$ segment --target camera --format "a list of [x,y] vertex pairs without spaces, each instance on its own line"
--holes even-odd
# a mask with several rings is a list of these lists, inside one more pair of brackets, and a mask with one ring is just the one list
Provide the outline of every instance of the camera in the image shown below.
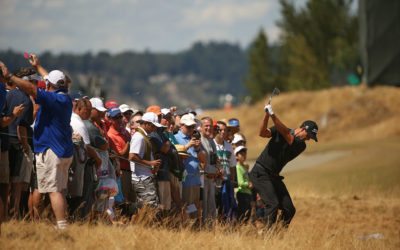
[[197,140],[200,140],[201,136],[199,132],[198,132],[196,129],[193,133],[191,138],[193,138]]

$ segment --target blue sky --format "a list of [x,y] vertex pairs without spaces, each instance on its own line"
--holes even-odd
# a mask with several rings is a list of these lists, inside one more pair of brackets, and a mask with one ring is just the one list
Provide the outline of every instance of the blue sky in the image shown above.
[[[195,41],[225,41],[239,44],[242,48],[247,47],[262,26],[272,42],[277,42],[279,35],[279,30],[275,23],[280,17],[280,9],[278,0],[166,0],[28,0],[0,0],[0,50],[11,48],[15,50],[39,53],[48,50],[58,53],[63,52],[80,53],[90,51],[95,53],[104,50],[114,53],[128,50],[143,51],[147,49],[153,52],[174,52],[188,49]],[[295,3],[305,2],[301,0]]]

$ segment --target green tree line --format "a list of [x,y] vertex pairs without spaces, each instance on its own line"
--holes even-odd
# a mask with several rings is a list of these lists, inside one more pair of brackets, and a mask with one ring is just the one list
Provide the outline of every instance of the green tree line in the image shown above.
[[360,60],[360,54],[358,40],[358,16],[351,11],[352,0],[308,0],[303,7],[296,7],[294,1],[280,0],[282,17],[278,24],[281,30],[280,44],[278,58],[271,58],[273,54],[268,44],[268,38],[262,29],[250,46],[248,57],[249,67],[245,82],[254,101],[261,99],[276,86],[283,90],[312,90],[325,88],[335,85],[345,84],[348,74],[354,72]]

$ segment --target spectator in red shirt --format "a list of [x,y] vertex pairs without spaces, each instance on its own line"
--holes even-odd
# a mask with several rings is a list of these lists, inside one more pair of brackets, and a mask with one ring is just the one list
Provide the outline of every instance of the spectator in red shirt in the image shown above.
[[115,151],[117,155],[126,159],[119,158],[120,164],[120,168],[122,173],[121,176],[122,192],[126,203],[130,203],[135,202],[136,196],[131,184],[131,175],[130,164],[128,160],[127,160],[129,152],[129,146],[130,138],[129,133],[122,133],[121,129],[121,125],[123,121],[123,116],[119,108],[113,108],[108,112],[108,116],[110,121],[110,127],[107,133],[111,149]]

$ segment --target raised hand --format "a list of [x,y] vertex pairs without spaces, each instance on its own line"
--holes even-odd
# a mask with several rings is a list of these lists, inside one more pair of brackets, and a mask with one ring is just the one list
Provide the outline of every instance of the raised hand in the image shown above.
[[41,64],[40,63],[39,59],[36,54],[30,54],[29,58],[29,62],[32,66],[36,68],[37,67]]
[[16,117],[17,117],[21,116],[24,110],[24,105],[22,104],[19,105],[14,107],[12,114]]
[[269,115],[273,115],[274,113],[272,107],[272,106],[273,105],[269,104],[264,107],[264,111],[268,113]]

